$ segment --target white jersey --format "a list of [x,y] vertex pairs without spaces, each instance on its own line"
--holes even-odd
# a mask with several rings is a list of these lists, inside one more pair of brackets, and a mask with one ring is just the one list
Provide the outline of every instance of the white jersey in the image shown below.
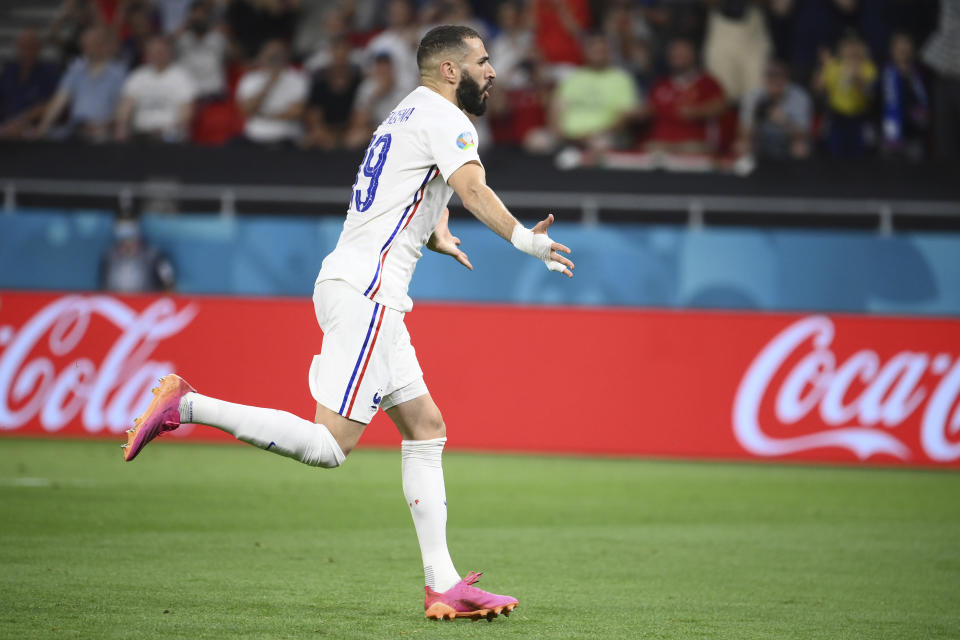
[[344,227],[336,247],[324,260],[317,281],[343,280],[367,297],[389,308],[404,312],[412,308],[408,287],[422,248],[432,235],[453,192],[446,181],[460,166],[471,161],[479,162],[477,133],[472,123],[460,109],[431,89],[421,86],[406,96],[377,128],[358,171]]

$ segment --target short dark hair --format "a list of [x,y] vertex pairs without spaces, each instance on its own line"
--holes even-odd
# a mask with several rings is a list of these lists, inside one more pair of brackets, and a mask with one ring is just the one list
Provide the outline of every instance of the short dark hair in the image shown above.
[[465,50],[464,39],[473,38],[481,39],[480,33],[470,27],[459,25],[443,25],[434,28],[427,32],[420,42],[417,53],[417,61],[419,69],[423,74],[427,62],[436,55],[452,49]]

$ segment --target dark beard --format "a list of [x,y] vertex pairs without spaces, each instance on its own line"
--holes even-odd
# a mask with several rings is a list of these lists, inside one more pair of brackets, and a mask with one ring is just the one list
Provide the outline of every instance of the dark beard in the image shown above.
[[483,96],[485,89],[481,89],[480,85],[468,74],[463,73],[456,94],[459,106],[469,113],[478,116],[482,116],[485,112],[487,107],[486,98]]

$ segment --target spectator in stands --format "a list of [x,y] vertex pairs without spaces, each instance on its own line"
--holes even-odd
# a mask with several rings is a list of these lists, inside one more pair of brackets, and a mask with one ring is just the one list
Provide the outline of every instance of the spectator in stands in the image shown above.
[[84,34],[82,40],[84,56],[75,60],[64,74],[54,98],[50,101],[39,126],[31,135],[46,137],[65,110],[69,107],[69,117],[67,126],[52,133],[59,138],[75,136],[91,141],[105,141],[112,132],[111,128],[126,74],[123,65],[110,58],[113,48],[112,35],[104,26],[89,28]]
[[[894,24],[891,20],[893,16],[893,6],[897,0],[833,0],[840,15],[840,22],[843,32],[854,31],[860,36],[867,48],[868,57],[876,61],[884,60],[888,55]],[[929,0],[912,0],[917,14],[924,10],[918,5],[929,4]]]
[[394,63],[387,52],[382,52],[376,55],[367,77],[359,87],[350,130],[347,141],[348,147],[357,148],[365,146],[369,141],[373,131],[389,114],[396,105],[409,93],[410,89],[399,85]]
[[497,34],[488,45],[488,52],[496,64],[498,90],[492,92],[488,101],[488,120],[491,127],[492,137],[495,143],[518,146],[525,143],[533,131],[537,131],[541,143],[538,149],[544,151],[552,150],[554,138],[547,125],[547,114],[550,108],[553,86],[534,46],[534,37],[520,3],[516,0],[506,0],[497,6]]
[[643,18],[651,33],[650,40],[652,49],[657,53],[656,68],[661,69],[668,65],[665,60],[669,42],[673,39],[683,38],[699,44],[703,39],[706,9],[703,2],[678,2],[674,0],[638,0]]
[[[863,39],[871,57],[878,60],[886,57],[894,23],[891,19],[896,14],[905,12],[894,8],[904,0],[792,0],[794,5],[791,62],[794,77],[805,83],[815,75],[816,70],[820,68],[824,51],[832,51],[847,33],[856,32]],[[930,0],[911,0],[908,12],[915,16],[928,12]]]
[[[342,19],[344,14],[340,6],[328,0],[301,0],[299,18],[297,22],[291,49],[294,58],[306,60],[319,49],[325,49],[331,43],[327,41],[327,20],[330,13],[336,14]],[[310,65],[305,64],[311,72],[327,65],[328,59],[318,64]],[[341,37],[347,35],[347,31],[344,27],[337,35]],[[344,20],[343,26],[347,27]]]
[[908,158],[919,160],[924,154],[924,147],[929,117],[929,103],[924,82],[915,59],[914,43],[910,35],[903,33],[896,33],[891,40],[890,61],[884,69],[881,78],[879,89],[882,115],[883,148],[886,153],[905,154]]
[[119,293],[140,293],[164,291],[172,291],[175,286],[175,274],[171,262],[158,250],[146,244],[142,237],[139,223],[135,218],[119,217],[114,226],[115,243],[103,256],[100,267],[100,282],[103,290]]
[[557,87],[552,118],[559,138],[595,149],[627,146],[630,142],[626,135],[628,125],[636,118],[640,104],[637,88],[631,75],[622,69],[611,66],[609,45],[603,34],[592,34],[586,38],[584,45],[586,64],[566,75]]
[[588,0],[531,0],[531,6],[537,47],[546,62],[554,66],[558,75],[562,75],[572,67],[583,64],[584,58],[581,41],[585,33],[592,25],[590,6]]
[[[491,60],[496,62],[497,86],[507,90],[523,87],[528,81],[528,74],[525,68],[534,54],[533,47],[533,34],[524,22],[520,6],[513,0],[508,0],[500,4],[497,11],[498,35],[489,42],[488,50]],[[501,92],[493,92],[491,99],[496,95]]]
[[940,19],[937,31],[927,43],[923,52],[923,60],[937,72],[934,132],[936,140],[936,151],[938,158],[954,160],[960,158],[960,0],[942,0],[940,4]]
[[258,143],[277,144],[298,141],[302,134],[301,120],[307,95],[307,79],[303,73],[290,66],[287,45],[283,40],[273,40],[265,43],[258,59],[258,67],[242,76],[237,89],[237,100],[241,110],[247,119],[243,133],[247,140]]
[[387,15],[387,9],[391,0],[345,0],[340,4],[351,30],[359,34],[366,34],[373,33],[383,25],[383,16]]
[[40,122],[49,100],[56,89],[59,73],[56,65],[39,59],[41,43],[38,35],[33,29],[24,29],[18,33],[16,40],[16,58],[5,65],[0,73],[0,137],[19,137],[26,131],[33,128]]
[[367,47],[367,60],[365,64],[373,62],[374,70],[376,66],[375,59],[384,52],[391,61],[396,74],[396,86],[405,94],[415,88],[419,83],[419,74],[416,59],[416,52],[421,34],[414,19],[413,10],[408,0],[391,0],[388,6],[388,17],[387,28],[371,40]]
[[117,30],[121,39],[120,48],[120,56],[128,70],[139,67],[144,61],[144,56],[147,44],[158,32],[157,25],[153,9],[148,0],[132,0],[118,7],[116,18],[118,26]]
[[783,62],[775,61],[767,65],[763,86],[748,93],[740,105],[740,152],[744,154],[777,158],[806,158],[810,152],[810,137],[813,111],[811,99],[804,89],[789,81],[789,70]]
[[826,54],[821,68],[814,80],[814,87],[825,97],[828,116],[826,142],[829,152],[835,156],[860,156],[866,153],[869,130],[869,115],[874,83],[877,77],[877,69],[869,57],[865,44],[855,34],[849,33],[838,44],[836,56]]
[[346,146],[346,140],[357,93],[363,79],[360,70],[350,61],[351,49],[349,41],[344,38],[332,43],[330,64],[312,75],[309,97],[307,101],[305,146],[326,149],[342,148]]
[[152,0],[152,3],[158,15],[160,32],[164,34],[173,34],[179,30],[188,18],[189,13],[192,7],[195,3],[194,0]]
[[59,50],[61,67],[66,67],[76,57],[82,54],[82,46],[83,34],[93,27],[103,23],[94,0],[63,0],[48,30],[47,37]]
[[711,0],[704,46],[704,67],[721,85],[728,100],[736,104],[748,93],[759,88],[763,83],[765,65],[769,59],[772,47],[763,12],[757,1],[745,0]]
[[[325,67],[330,64],[332,57],[332,48],[336,42],[343,40],[350,42],[351,34],[345,12],[339,7],[328,7],[324,10],[322,26],[313,30],[309,44],[301,44],[307,57],[303,65],[309,72],[314,72]],[[352,48],[350,57],[353,64],[362,65],[366,62],[364,51],[359,48]]]
[[185,69],[192,79],[196,88],[198,100],[215,99],[225,94],[226,87],[224,71],[228,46],[227,38],[214,24],[214,8],[209,0],[194,0],[189,9],[185,23],[175,35],[175,46],[177,62]]
[[489,120],[492,136],[496,144],[519,146],[532,153],[544,154],[554,151],[558,140],[550,126],[548,115],[552,107],[555,87],[550,70],[535,55],[523,65],[523,75],[528,79],[526,83],[518,87],[494,92],[489,101]]
[[479,33],[482,39],[486,41],[488,37],[487,26],[484,22],[476,18],[473,8],[467,0],[435,0],[424,5],[420,17],[420,30],[423,35],[432,28],[446,24],[454,24],[470,27]]
[[856,24],[849,24],[847,8],[848,4],[843,0],[838,4],[837,0],[790,0],[793,6],[792,17],[793,28],[792,39],[792,50],[789,57],[796,78],[804,84],[811,82],[820,64],[825,51],[832,49],[843,34],[844,27],[855,28]]
[[255,59],[266,43],[272,40],[280,40],[286,43],[292,42],[298,17],[299,0],[229,0],[225,17],[228,29],[234,44],[243,60]]
[[669,152],[702,154],[714,151],[716,144],[712,127],[716,118],[726,110],[726,99],[721,87],[714,78],[699,68],[694,43],[686,38],[676,38],[669,43],[667,53],[669,75],[660,79],[651,90],[649,113],[653,119],[650,138],[646,145],[648,150]]
[[145,64],[135,70],[128,78],[123,89],[123,96],[118,109],[116,120],[116,139],[120,141],[128,140],[132,136],[139,139],[172,142],[181,142],[186,139],[193,113],[193,103],[196,93],[195,85],[187,72],[181,67],[172,63],[172,47],[166,36],[156,36],[147,44]]
[[772,59],[792,62],[793,43],[796,15],[796,4],[794,0],[766,0],[765,13],[767,25],[771,37],[772,51]]
[[641,86],[649,86],[653,71],[653,53],[650,46],[651,31],[643,18],[642,13],[632,6],[629,0],[611,0],[603,20],[603,29],[611,48],[613,64],[630,72]]
[[936,31],[942,3],[938,0],[886,0],[886,5],[883,10],[878,12],[878,18],[884,21],[890,31],[890,38],[897,32],[909,34],[915,45],[927,40]]

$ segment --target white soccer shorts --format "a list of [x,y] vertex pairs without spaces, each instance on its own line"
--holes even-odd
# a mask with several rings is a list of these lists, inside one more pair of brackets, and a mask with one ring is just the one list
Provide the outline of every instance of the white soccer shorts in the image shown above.
[[386,409],[428,393],[422,372],[403,319],[405,314],[372,301],[344,281],[328,280],[316,284],[313,298],[316,316],[324,335],[320,354],[314,356],[309,373],[309,383],[312,396],[317,402],[347,418],[368,424],[379,408]]

